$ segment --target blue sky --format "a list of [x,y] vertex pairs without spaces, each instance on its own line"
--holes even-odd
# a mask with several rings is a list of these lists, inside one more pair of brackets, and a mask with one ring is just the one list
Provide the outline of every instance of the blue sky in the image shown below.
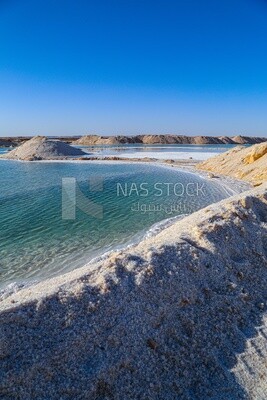
[[0,136],[33,134],[64,135],[93,133],[106,134],[171,133],[183,134],[234,135],[238,134],[267,136],[267,0],[175,0],[101,0],[95,1],[75,0],[0,0]]

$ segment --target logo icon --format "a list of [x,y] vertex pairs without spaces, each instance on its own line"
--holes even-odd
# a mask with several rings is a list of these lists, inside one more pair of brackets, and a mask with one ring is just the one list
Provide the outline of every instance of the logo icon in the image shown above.
[[[76,210],[79,209],[84,213],[92,217],[99,219],[103,219],[103,206],[96,203],[86,196],[84,194],[79,187],[76,178],[70,177],[62,178],[62,220],[76,220]],[[89,187],[92,192],[99,192],[103,191],[103,178],[99,176],[89,177]]]

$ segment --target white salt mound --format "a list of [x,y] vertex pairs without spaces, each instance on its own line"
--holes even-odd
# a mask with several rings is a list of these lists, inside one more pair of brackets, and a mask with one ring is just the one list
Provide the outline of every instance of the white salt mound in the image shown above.
[[41,136],[37,136],[27,141],[17,148],[8,153],[3,155],[2,158],[8,159],[12,159],[28,161],[40,160],[59,159],[75,156],[81,156],[87,154],[80,149],[71,146],[63,142],[49,139]]
[[267,383],[267,184],[261,187],[212,205],[173,224],[155,236],[147,239],[137,245],[67,274],[19,291],[0,302],[0,392],[3,400],[12,399],[89,399],[148,400],[201,399],[205,400],[266,399]]

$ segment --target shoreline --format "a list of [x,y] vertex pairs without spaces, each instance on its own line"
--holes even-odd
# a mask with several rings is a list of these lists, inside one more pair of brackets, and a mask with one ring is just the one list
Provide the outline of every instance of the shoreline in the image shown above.
[[98,398],[103,386],[108,387],[113,398],[138,398],[141,393],[148,398],[159,398],[170,399],[176,398],[179,389],[179,395],[185,397],[191,389],[196,387],[203,396],[219,400],[222,394],[229,398],[262,398],[261,394],[266,393],[265,365],[267,356],[266,343],[267,321],[267,300],[266,296],[267,266],[265,243],[266,238],[267,184],[263,186],[215,203],[188,216],[168,227],[154,236],[128,249],[114,253],[104,260],[93,263],[90,271],[85,267],[22,290],[0,302],[0,353],[3,372],[0,376],[5,398],[15,396],[26,400],[29,392],[35,398],[60,398],[65,391],[68,381],[68,394],[73,398]]
[[[17,293],[26,288],[33,288],[37,285],[48,280],[60,277],[63,275],[71,273],[82,268],[90,268],[91,265],[102,260],[102,261],[106,259],[114,253],[128,250],[144,241],[149,237],[153,237],[175,223],[175,222],[195,213],[196,211],[191,214],[186,214],[174,216],[170,216],[152,225],[146,229],[140,231],[133,235],[131,239],[125,243],[116,246],[106,251],[103,249],[99,251],[99,254],[95,255],[81,266],[75,267],[69,271],[52,276],[39,279],[30,280],[30,279],[23,280],[23,279],[13,281],[0,288],[0,302],[15,293]],[[225,176],[214,176],[213,178],[209,178],[209,173],[201,170],[197,170],[194,165],[188,165],[188,163],[183,163],[183,160],[179,160],[178,163],[172,164],[159,160],[139,161],[139,160],[134,163],[141,164],[146,164],[148,163],[153,166],[168,169],[172,171],[181,171],[198,176],[208,181],[211,180],[225,190],[227,196],[226,199],[246,191],[252,189],[252,185],[246,182]],[[38,160],[34,161],[23,161],[21,162],[42,163],[60,162],[67,163],[80,162],[84,163],[84,161],[78,160]],[[119,160],[97,160],[93,162],[101,164],[125,164],[131,164],[131,161]],[[9,161],[21,161],[19,160],[6,160]],[[210,206],[214,204],[217,203],[211,203]]]
[[[123,245],[119,248],[115,248],[100,255],[95,257],[82,266],[65,273],[41,280],[17,289],[17,291],[9,293],[7,297],[0,296],[0,313],[2,308],[2,304],[9,300],[13,296],[19,295],[25,291],[34,292],[36,288],[41,287],[49,289],[50,291],[49,282],[60,289],[61,284],[65,284],[73,280],[72,276],[77,278],[86,275],[91,275],[91,273],[95,273],[94,266],[102,262],[106,262],[111,256],[112,258],[119,253],[122,257],[122,254],[132,250],[139,246],[144,246],[146,242],[162,234],[174,225],[176,224],[177,220],[182,221],[186,218],[194,218],[196,216],[203,214],[203,210],[215,210],[219,211],[220,205],[224,203],[230,203],[232,199],[251,193],[256,190],[250,188],[228,197],[218,202],[213,203],[189,215],[177,216],[165,219],[153,225],[143,233],[140,240],[137,238],[135,242]],[[267,191],[267,185],[261,185],[260,191]],[[154,226],[155,232],[150,235],[150,231]],[[163,225],[158,231],[157,227],[163,223]],[[48,295],[44,289],[43,295]],[[93,267],[93,271],[89,270],[89,267]],[[37,289],[36,295],[40,294]]]
[[[172,399],[178,396],[186,399],[195,387],[203,398],[220,399],[221,395],[232,398],[261,398],[262,393],[266,393],[267,379],[264,375],[267,357],[266,343],[267,333],[267,260],[266,245],[267,223],[267,183],[253,189],[250,183],[200,170],[188,162],[137,160],[139,164],[149,164],[175,172],[181,171],[212,181],[224,189],[229,197],[209,205],[189,215],[168,218],[153,225],[133,242],[111,250],[68,272],[21,287],[14,285],[9,292],[2,293],[0,304],[0,385],[5,399],[16,397],[27,400],[29,392],[33,398],[132,398],[157,398]],[[61,162],[66,163],[93,163],[78,159],[68,160],[30,161],[41,163]],[[96,160],[95,163],[108,163],[133,164],[132,160]]]

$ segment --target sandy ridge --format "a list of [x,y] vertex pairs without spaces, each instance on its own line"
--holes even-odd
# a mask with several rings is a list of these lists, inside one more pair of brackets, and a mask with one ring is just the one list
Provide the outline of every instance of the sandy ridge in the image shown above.
[[250,182],[255,186],[258,186],[267,180],[267,143],[262,143],[249,147],[240,147],[240,146],[211,158],[197,165],[197,168],[201,170],[210,171],[219,174],[230,176]]
[[[267,184],[261,187],[212,205],[175,223],[158,234],[125,251],[115,253],[91,266],[80,269],[21,291],[2,301],[0,308],[0,336],[1,340],[0,387],[4,399],[13,398],[28,399],[29,392],[33,398],[50,399],[174,399],[244,399],[256,394],[264,393],[266,382],[266,373],[247,348],[248,340],[258,341],[256,327],[266,328],[265,320],[267,299],[266,287],[267,281]],[[263,335],[257,346],[262,352],[260,358],[265,357],[266,340]],[[242,353],[249,368],[240,363],[239,357]]]

